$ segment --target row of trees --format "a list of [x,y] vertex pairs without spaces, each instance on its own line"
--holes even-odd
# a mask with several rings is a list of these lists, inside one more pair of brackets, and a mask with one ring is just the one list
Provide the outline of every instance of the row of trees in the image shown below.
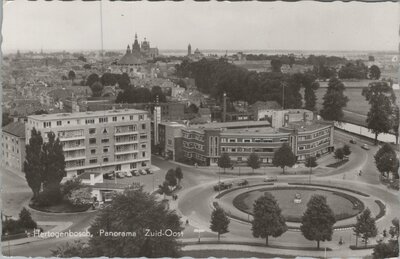
[[[273,159],[272,164],[277,167],[281,167],[283,171],[283,175],[285,172],[285,167],[292,167],[296,162],[296,157],[292,151],[288,144],[284,143],[279,149],[275,151]],[[247,165],[252,168],[254,174],[254,170],[260,168],[262,162],[260,158],[257,153],[251,153],[247,160]],[[218,160],[218,166],[224,170],[224,174],[227,168],[230,168],[234,165],[227,153],[223,153]]]
[[90,74],[86,79],[85,84],[91,88],[93,95],[93,97],[100,97],[104,88],[104,86],[113,86],[118,84],[119,87],[124,90],[130,88],[130,80],[128,74],[125,73],[121,74],[117,74],[109,73],[107,72],[100,76],[98,74],[94,73]]
[[33,201],[43,204],[53,204],[57,202],[62,198],[60,188],[60,183],[65,174],[65,160],[61,143],[58,137],[57,139],[53,132],[47,133],[48,140],[45,144],[40,132],[33,128],[31,132],[31,137],[27,146],[26,144],[26,158],[24,164],[24,170],[26,179],[29,186],[33,192]]
[[160,86],[154,86],[150,89],[143,87],[137,87],[139,88],[131,87],[124,89],[124,91],[119,93],[116,99],[116,103],[142,103],[155,102],[157,101],[162,103],[167,101],[166,99],[166,95],[162,90]]
[[224,92],[229,96],[232,101],[242,100],[251,103],[258,101],[266,101],[271,100],[276,101],[282,105],[282,97],[284,94],[285,104],[285,108],[303,108],[302,96],[300,92],[301,87],[305,89],[305,102],[304,106],[311,110],[315,109],[315,91],[320,85],[315,81],[316,77],[312,72],[302,73],[298,73],[291,75],[280,73],[280,62],[273,62],[274,72],[268,73],[260,73],[252,72],[229,63],[225,59],[213,60],[203,59],[197,62],[192,62],[185,60],[181,64],[176,66],[176,74],[181,77],[193,77],[199,90],[204,93],[209,94],[217,100],[221,99]]
[[334,153],[334,158],[338,160],[342,160],[346,157],[348,157],[351,153],[350,147],[347,144],[345,145],[341,148],[337,148]]

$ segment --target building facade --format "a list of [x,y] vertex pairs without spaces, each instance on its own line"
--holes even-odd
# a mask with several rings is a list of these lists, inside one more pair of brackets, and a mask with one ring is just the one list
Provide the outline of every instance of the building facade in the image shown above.
[[266,121],[248,121],[250,122],[212,123],[206,126],[193,127],[189,127],[182,130],[182,147],[184,159],[194,162],[200,165],[217,165],[219,157],[224,153],[227,153],[235,164],[242,165],[246,164],[248,156],[252,153],[256,153],[260,158],[263,165],[271,165],[275,151],[281,147],[283,143],[287,143],[291,148],[296,157],[298,162],[302,162],[309,156],[320,156],[333,151],[333,139],[334,125],[330,122],[316,121],[300,122],[289,124],[283,128],[274,128]]
[[24,123],[20,122],[12,122],[2,128],[2,166],[18,171],[23,171],[23,166],[25,158],[25,127]]
[[47,133],[54,132],[60,140],[62,144],[65,157],[67,177],[71,177],[86,172],[107,172],[115,170],[121,170],[126,171],[136,169],[146,169],[151,166],[150,141],[150,120],[147,112],[133,109],[126,109],[124,110],[114,110],[91,112],[86,112],[67,114],[51,114],[35,115],[29,116],[26,126],[26,139],[29,140],[32,128],[36,128],[41,133],[45,142],[48,141]]

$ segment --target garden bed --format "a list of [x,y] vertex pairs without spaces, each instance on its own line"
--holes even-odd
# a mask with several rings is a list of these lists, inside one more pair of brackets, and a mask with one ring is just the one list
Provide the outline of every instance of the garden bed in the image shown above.
[[336,168],[337,168],[345,164],[350,160],[346,159],[340,161],[327,165],[327,167]]
[[88,210],[92,205],[91,204],[79,206],[76,206],[67,201],[63,201],[58,204],[49,206],[39,206],[32,203],[28,205],[33,209],[44,212],[57,213],[73,213],[84,212]]
[[385,204],[384,204],[379,200],[375,200],[375,202],[379,207],[379,212],[375,218],[375,220],[377,220],[384,216],[386,211],[386,207]]
[[349,189],[342,187],[330,186],[332,185],[317,184],[299,183],[287,183],[290,185],[298,185],[311,186],[315,186],[331,188],[336,189],[342,190],[350,192],[366,197],[370,197],[370,195],[363,193],[359,191]]

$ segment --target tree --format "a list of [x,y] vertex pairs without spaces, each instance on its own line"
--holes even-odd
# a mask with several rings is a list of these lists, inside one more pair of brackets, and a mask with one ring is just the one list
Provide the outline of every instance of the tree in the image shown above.
[[79,60],[83,62],[87,62],[87,59],[82,55],[81,54],[78,58],[78,60]]
[[306,158],[305,165],[306,167],[310,168],[310,178],[309,178],[311,182],[311,180],[312,168],[318,166],[317,162],[316,161],[316,157],[312,156],[310,156]]
[[99,76],[97,74],[93,73],[89,75],[86,80],[86,86],[87,86],[91,87],[95,82],[99,82],[100,80]]
[[398,242],[397,242],[393,240],[389,240],[388,243],[382,243],[384,242],[379,243],[374,247],[373,254],[373,259],[392,258],[398,258],[399,254],[399,247]]
[[48,114],[48,111],[41,109],[36,111],[33,113],[36,115]]
[[166,102],[166,97],[160,86],[153,86],[151,89],[151,94],[152,102],[156,102],[158,99],[158,102],[162,102],[162,103]]
[[91,188],[87,187],[85,188],[81,188],[73,190],[72,190],[68,196],[68,199],[71,203],[72,204],[76,206],[79,206],[91,204],[93,202],[92,191],[91,193]]
[[379,134],[384,133],[389,133],[389,131],[393,129],[394,125],[393,121],[395,120],[395,106],[396,97],[394,93],[392,88],[385,82],[374,82],[370,83],[368,87],[362,90],[362,94],[369,103],[370,105],[370,109],[367,115],[367,119],[366,120],[368,128],[375,134],[375,145],[377,145],[377,139]]
[[259,157],[256,153],[252,152],[254,153],[251,153],[247,161],[247,165],[252,168],[252,172],[254,173],[254,169],[256,169],[260,168],[261,162]]
[[48,142],[43,144],[43,154],[41,158],[41,162],[43,166],[42,179],[44,189],[52,190],[53,191],[59,193],[61,192],[60,183],[63,178],[66,174],[65,167],[65,159],[62,145],[58,137],[56,140],[54,132],[50,132],[46,135],[48,135]]
[[396,154],[394,154],[389,152],[383,154],[377,162],[376,160],[376,166],[380,173],[385,176],[388,177],[390,172],[394,172],[397,171],[399,163]]
[[101,77],[100,81],[103,86],[112,86],[116,84],[117,82],[117,81],[113,74],[109,73],[104,73]]
[[280,59],[272,59],[271,62],[272,72],[282,73],[281,72],[282,63]]
[[159,185],[159,190],[161,195],[162,194],[164,195],[164,199],[165,201],[165,196],[170,194],[170,190],[168,181],[164,181],[162,185]]
[[378,66],[374,65],[372,65],[369,69],[369,78],[374,80],[378,80],[380,78],[381,72]]
[[351,153],[351,151],[349,145],[346,144],[344,145],[342,151],[343,149],[343,153],[345,156],[349,156]]
[[63,196],[68,196],[70,195],[72,191],[79,189],[83,187],[81,179],[77,177],[75,177],[71,179],[66,181],[62,184],[62,192]]
[[71,80],[71,81],[73,85],[73,81],[76,79],[76,75],[74,71],[72,70],[70,70],[68,74],[68,79]]
[[52,254],[52,256],[61,258],[78,257],[86,258],[91,256],[91,252],[88,247],[88,245],[81,240],[76,240],[72,243],[68,242],[62,245],[57,247],[55,250],[51,250]]
[[227,233],[229,232],[228,228],[230,221],[225,212],[221,207],[217,206],[215,210],[213,210],[211,217],[211,224],[210,228],[213,232],[217,232],[218,234],[218,241],[220,241],[220,235],[223,234]]
[[356,238],[361,235],[362,239],[365,244],[365,246],[367,246],[367,242],[369,238],[374,237],[377,235],[377,229],[375,221],[375,218],[371,216],[371,211],[367,208],[358,216],[357,217],[357,221],[355,225],[353,230],[356,235]]
[[334,153],[334,158],[338,160],[343,160],[344,158],[344,153],[343,148],[337,148]]
[[19,219],[18,221],[21,226],[26,229],[33,229],[37,228],[37,223],[33,220],[29,211],[24,207],[19,214]]
[[33,201],[38,197],[42,184],[42,180],[43,164],[41,163],[43,154],[42,150],[43,140],[40,132],[33,128],[31,131],[31,136],[29,140],[29,144],[26,147],[26,154],[24,163],[24,167],[25,177],[29,186],[33,192]]
[[175,176],[178,180],[178,184],[180,185],[182,178],[183,180],[183,175],[181,167],[177,166],[179,167],[176,167],[175,172]]
[[91,87],[92,93],[94,98],[95,97],[100,97],[102,93],[104,87],[103,86],[100,82],[96,81],[98,82],[93,83]]
[[285,218],[281,214],[281,210],[276,200],[272,194],[265,192],[263,196],[260,197],[254,202],[253,209],[254,218],[252,222],[252,230],[253,236],[257,238],[260,237],[266,239],[266,245],[268,246],[268,236],[278,237],[288,230],[285,222]]
[[230,158],[228,154],[227,153],[223,153],[218,160],[218,166],[221,168],[223,168],[225,174],[225,172],[226,168],[230,168],[232,167],[232,163]]
[[398,218],[394,218],[392,221],[392,225],[389,230],[389,234],[391,235],[392,239],[396,239],[398,242],[399,238],[399,220]]
[[91,65],[89,64],[84,64],[83,67],[85,69],[91,69]]
[[286,166],[291,167],[296,163],[296,158],[291,149],[287,143],[284,143],[279,149],[275,151],[272,163],[273,163],[273,165],[277,167],[281,167],[283,170],[283,175],[285,172],[285,168]]
[[[94,236],[89,239],[89,248],[93,256],[98,257],[103,256],[110,257],[139,257],[146,256],[154,258],[165,257],[180,258],[180,250],[176,235],[149,236],[145,233],[153,233],[160,230],[168,230],[168,233],[181,233],[182,229],[179,217],[174,211],[170,211],[162,202],[158,202],[155,197],[145,192],[141,189],[127,189],[121,194],[116,194],[111,204],[101,212],[88,231]],[[135,235],[114,237],[116,236],[99,235],[102,230],[106,232],[135,233]]]
[[307,204],[307,209],[302,217],[300,229],[304,237],[309,240],[317,241],[317,248],[320,249],[320,241],[330,241],[332,237],[333,231],[333,226],[336,222],[333,211],[331,209],[327,204],[325,196],[319,195],[313,195]]
[[193,103],[192,103],[188,106],[187,111],[188,113],[192,113],[197,114],[198,112],[198,107]]
[[336,121],[341,122],[343,119],[344,114],[343,112],[343,108],[346,107],[348,101],[348,97],[344,95],[345,86],[340,80],[336,78],[332,78],[329,82],[327,91],[323,98],[323,107],[320,114],[324,120]]
[[7,125],[12,122],[13,122],[13,120],[9,113],[4,113],[3,111],[2,116],[2,127],[6,126]]
[[130,84],[130,79],[127,73],[123,73],[119,79],[118,80],[118,84],[119,88],[123,89],[124,90],[128,88]]
[[165,176],[165,180],[168,182],[169,186],[175,186],[177,185],[177,181],[176,174],[174,169],[169,169],[166,174]]

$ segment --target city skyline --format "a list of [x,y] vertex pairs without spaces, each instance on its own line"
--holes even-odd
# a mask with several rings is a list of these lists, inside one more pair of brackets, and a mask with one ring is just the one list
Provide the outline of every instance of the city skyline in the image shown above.
[[[317,2],[295,3],[219,3],[215,2],[205,3],[188,2],[182,3],[153,3],[145,2],[125,3],[103,2],[103,50],[124,50],[127,44],[132,44],[136,32],[141,41],[146,37],[152,45],[162,50],[184,50],[190,42],[193,49],[246,50],[278,50],[331,51],[396,51],[398,39],[397,30],[398,19],[396,3],[321,3]],[[4,5],[3,38],[3,52],[35,50],[101,50],[100,2],[53,3],[25,2],[10,2]],[[65,35],[61,38],[59,32]]]

